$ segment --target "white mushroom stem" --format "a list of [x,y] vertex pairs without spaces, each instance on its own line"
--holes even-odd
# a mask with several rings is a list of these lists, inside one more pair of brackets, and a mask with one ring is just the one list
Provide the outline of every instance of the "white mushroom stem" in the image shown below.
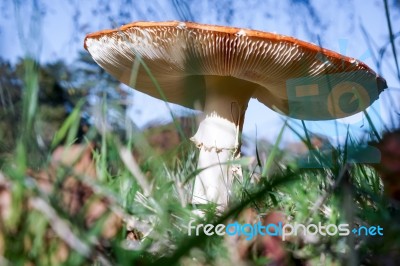
[[205,118],[199,125],[198,131],[191,139],[200,150],[198,165],[198,169],[203,169],[195,179],[192,203],[198,204],[215,203],[219,206],[219,209],[224,209],[228,204],[231,192],[232,184],[235,173],[241,178],[241,167],[230,164],[232,160],[240,157],[240,133],[243,125],[244,115],[250,98],[254,88],[254,84],[245,81],[232,78],[213,76],[207,76],[206,81],[207,85],[205,105],[204,110],[205,114]]
[[201,204],[213,202],[223,207],[228,204],[230,190],[233,179],[233,175],[229,162],[234,158],[238,148],[237,136],[238,132],[236,126],[232,123],[225,119],[220,117],[215,113],[209,115],[200,123],[199,128],[192,140],[200,150],[198,165],[198,169],[204,169],[195,179],[193,194],[193,203]]

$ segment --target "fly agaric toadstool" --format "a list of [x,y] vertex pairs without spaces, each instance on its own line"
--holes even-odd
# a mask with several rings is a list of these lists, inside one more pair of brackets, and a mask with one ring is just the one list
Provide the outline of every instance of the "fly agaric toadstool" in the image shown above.
[[[101,31],[86,36],[84,46],[99,65],[120,81],[155,98],[166,98],[167,101],[191,108],[198,102],[206,115],[192,139],[200,150],[198,168],[206,168],[195,179],[192,203],[203,203],[212,202],[220,204],[223,209],[228,203],[233,174],[229,161],[240,155],[240,134],[243,124],[245,112],[250,98],[255,98],[270,108],[295,118],[311,120],[331,119],[348,116],[363,110],[378,98],[379,93],[386,87],[386,82],[363,63],[317,46],[294,38],[277,34],[238,28],[172,21],[173,22],[137,22],[125,25],[118,29]],[[164,95],[159,92],[160,87]]]

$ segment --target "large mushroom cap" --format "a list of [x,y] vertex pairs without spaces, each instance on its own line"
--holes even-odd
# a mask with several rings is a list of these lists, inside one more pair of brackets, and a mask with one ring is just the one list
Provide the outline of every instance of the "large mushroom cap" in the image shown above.
[[138,66],[135,61],[141,58],[164,93],[168,101],[192,108],[197,101],[203,103],[205,96],[205,90],[209,83],[208,79],[222,78],[219,83],[231,86],[237,82],[250,82],[254,91],[252,96],[269,107],[295,118],[310,120],[320,120],[344,117],[362,111],[378,98],[380,92],[387,87],[386,82],[365,64],[356,60],[288,36],[252,30],[175,21],[171,22],[137,22],[125,25],[118,29],[101,31],[87,35],[84,45],[98,64],[120,81],[138,90],[157,98],[162,98],[154,82],[143,65]]

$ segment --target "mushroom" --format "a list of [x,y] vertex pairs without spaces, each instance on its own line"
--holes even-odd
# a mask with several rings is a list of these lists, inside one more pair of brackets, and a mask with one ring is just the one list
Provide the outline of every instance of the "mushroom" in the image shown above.
[[229,162],[240,156],[240,134],[242,130],[245,113],[250,98],[256,98],[262,103],[276,111],[298,119],[315,120],[333,119],[348,116],[363,110],[378,98],[380,92],[387,87],[385,80],[377,75],[365,64],[356,60],[291,37],[253,30],[185,22],[173,21],[169,22],[137,22],[125,25],[117,29],[100,31],[86,36],[84,46],[99,65],[120,81],[151,96],[190,108],[201,106],[204,116],[195,135],[191,139],[200,150],[198,168],[205,168],[195,179],[192,203],[201,203],[213,202],[224,208],[228,204],[234,169],[239,174],[241,169],[233,167]]

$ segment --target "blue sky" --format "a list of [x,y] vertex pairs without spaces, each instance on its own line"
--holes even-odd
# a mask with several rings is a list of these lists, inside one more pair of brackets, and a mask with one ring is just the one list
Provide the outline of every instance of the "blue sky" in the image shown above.
[[[377,71],[372,55],[389,40],[383,1],[372,0],[335,1],[303,1],[311,3],[312,9],[308,9],[298,1],[283,0],[279,1],[268,0],[254,1],[232,1],[232,6],[216,5],[216,1],[187,1],[187,6],[196,22],[249,28],[289,35],[307,41],[317,43],[319,38],[322,46],[349,56],[360,59]],[[15,8],[14,4],[8,1],[0,5],[2,14],[0,18],[0,35],[3,40],[0,45],[0,54],[12,61],[28,52],[43,62],[53,61],[61,58],[71,62],[76,58],[77,52],[83,49],[83,39],[86,33],[112,27],[108,21],[113,20],[117,25],[125,21],[118,14],[118,8],[122,0],[114,1],[106,15],[101,15],[103,6],[97,5],[97,1],[67,1],[21,1],[20,8]],[[254,143],[256,127],[258,132],[258,137],[274,142],[283,124],[283,117],[253,99],[247,110],[243,133]],[[383,58],[382,73],[393,93],[384,92],[374,106],[377,117],[373,120],[378,123],[378,116],[386,120],[396,110],[400,110],[400,84],[396,76],[392,52],[389,48]],[[171,1],[151,1],[133,0],[131,5],[125,8],[133,21],[140,20],[155,21],[179,20],[180,16]],[[130,115],[137,125],[142,126],[154,120],[167,122],[169,117],[165,115],[165,104],[136,91],[133,97],[133,104]],[[345,130],[349,124],[354,131],[362,132],[369,124],[359,115],[337,123],[340,130],[339,139],[345,137]],[[307,127],[316,132],[329,135],[332,139],[336,139],[335,123],[331,121],[307,123]],[[392,21],[395,33],[400,31],[400,8],[396,9],[391,8]],[[33,18],[37,23],[31,23],[32,13],[31,2],[35,2],[45,11]],[[362,26],[371,38],[372,50],[368,45],[362,33]],[[294,134],[287,130],[284,141],[289,142],[294,140]],[[92,9],[97,10],[98,15],[93,15]],[[179,112],[180,108],[174,106],[173,109]],[[300,121],[290,120],[296,124]],[[78,17],[75,10],[79,10]],[[147,106],[154,106],[150,110]],[[400,49],[398,44],[398,54]],[[392,102],[387,101],[391,98]]]

